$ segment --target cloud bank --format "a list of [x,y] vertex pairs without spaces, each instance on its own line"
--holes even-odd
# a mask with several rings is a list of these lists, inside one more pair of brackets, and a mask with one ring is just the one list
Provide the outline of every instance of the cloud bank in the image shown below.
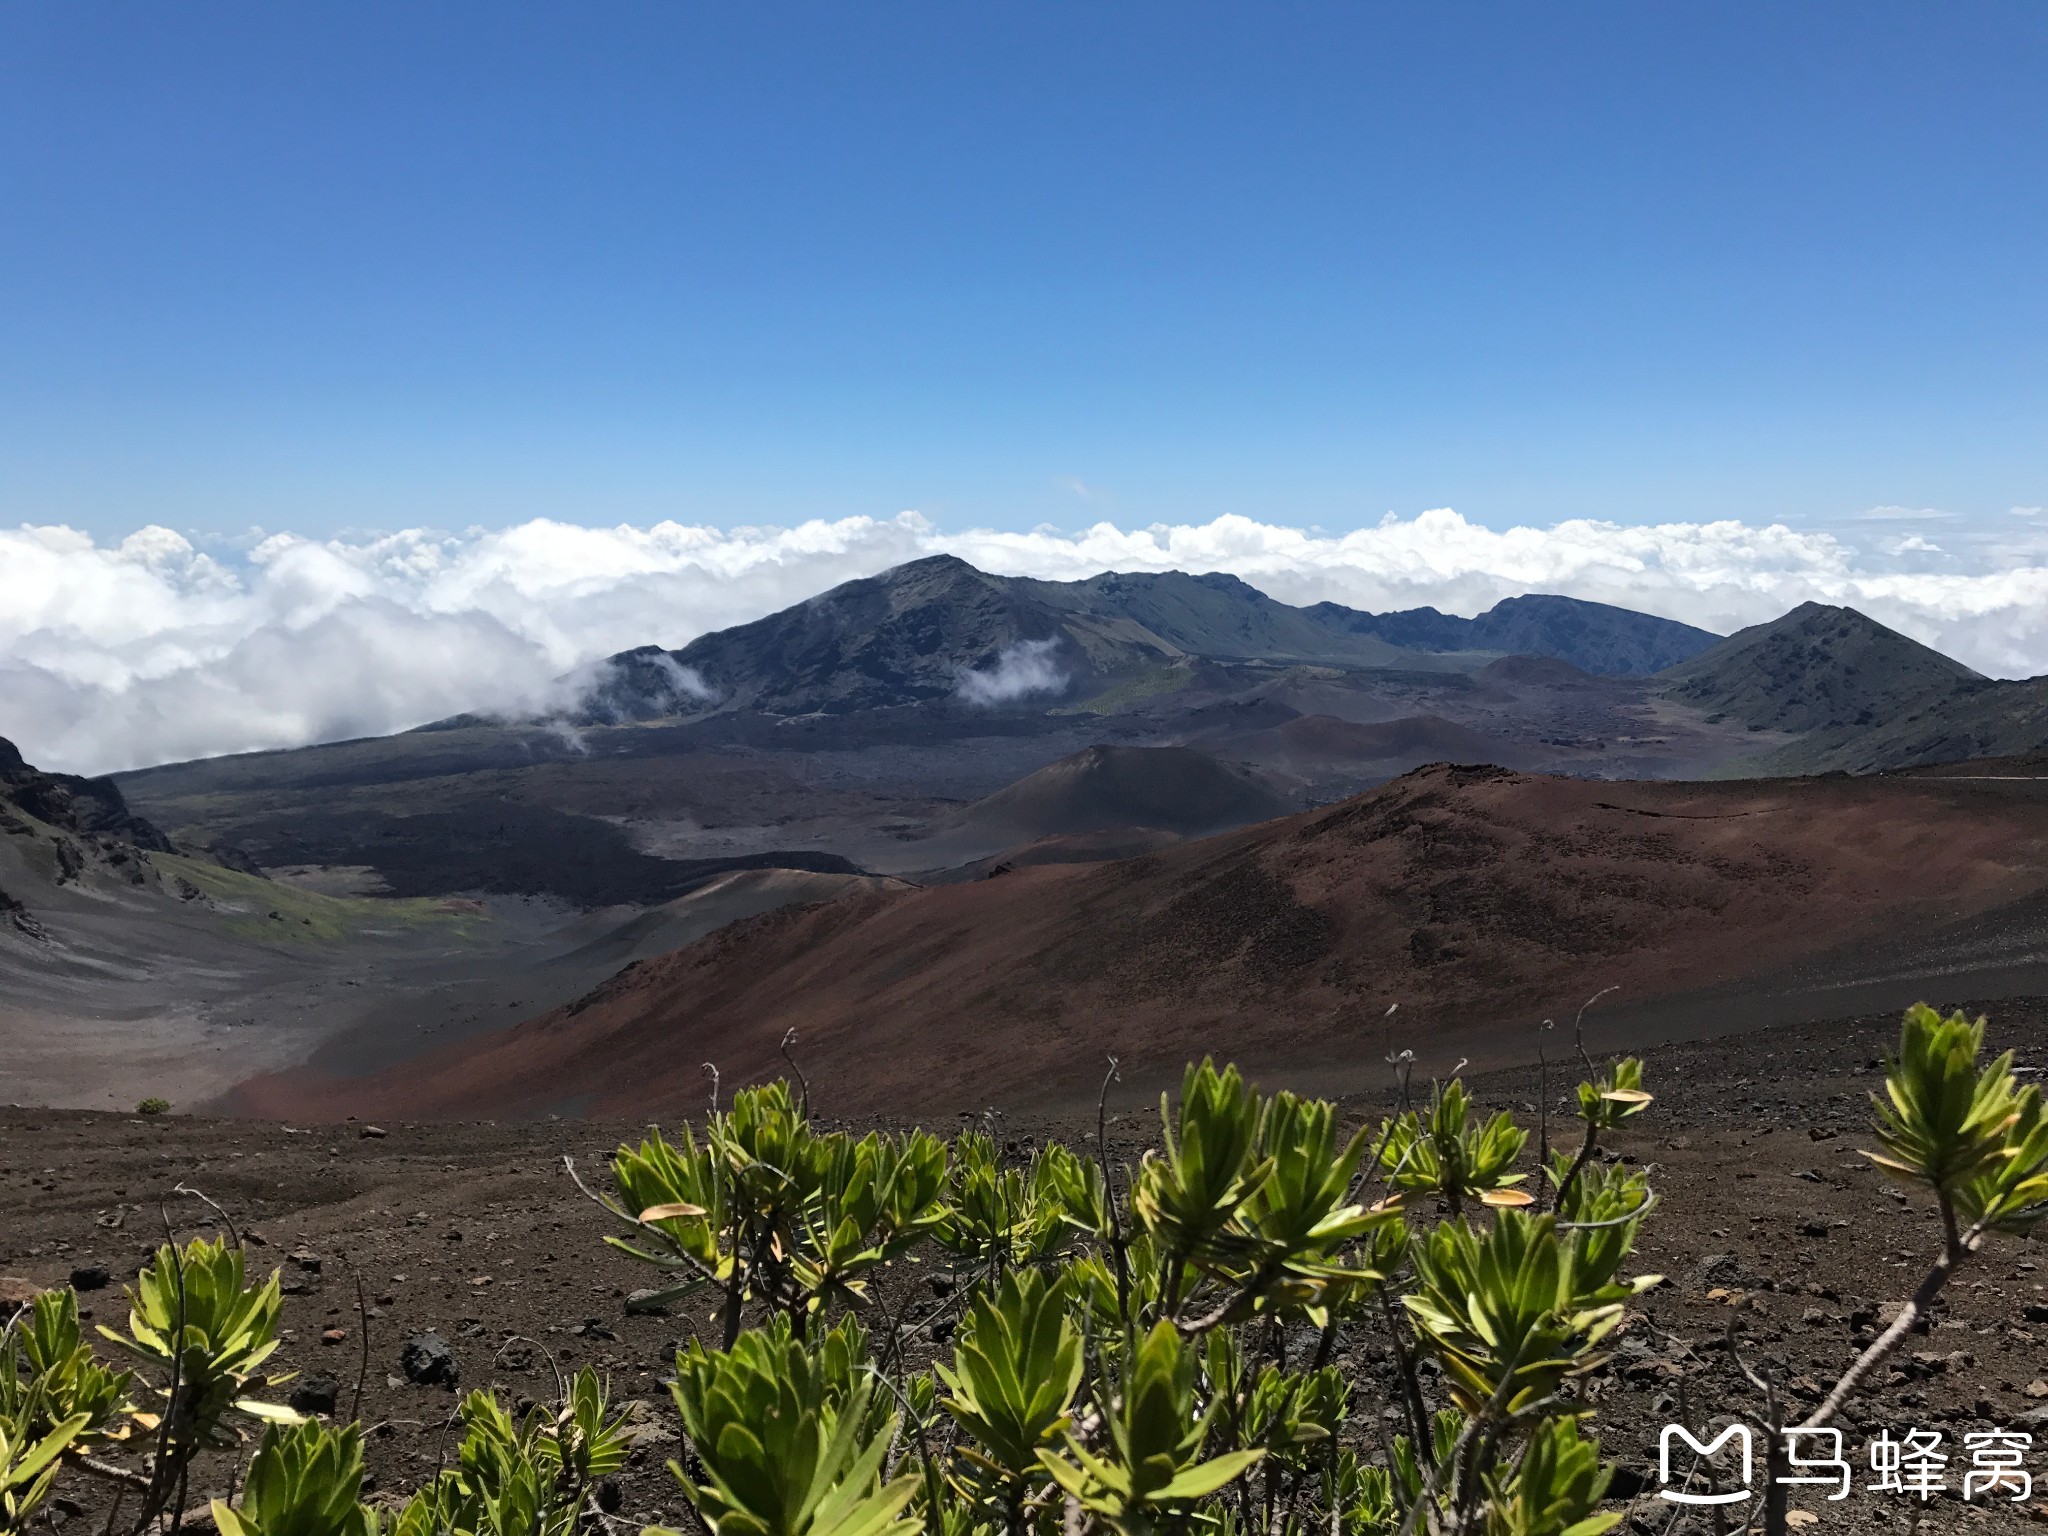
[[1069,678],[1052,657],[1060,642],[1056,639],[1022,641],[1001,650],[992,667],[961,672],[957,693],[970,704],[992,706],[1042,694],[1057,694],[1065,691]]
[[1335,535],[1229,515],[1201,525],[943,533],[918,514],[727,530],[679,525],[588,527],[550,520],[456,535],[418,530],[361,539],[270,536],[241,555],[213,554],[158,526],[106,545],[63,526],[0,530],[0,731],[45,767],[100,772],[206,755],[389,732],[462,711],[521,713],[559,704],[597,659],[640,644],[680,645],[699,634],[758,617],[839,583],[929,553],[952,552],[990,571],[1068,580],[1111,570],[1230,571],[1287,603],[1330,600],[1377,611],[1426,605],[1470,616],[1506,596],[1539,590],[1618,604],[1725,632],[1774,617],[1803,600],[1849,604],[1994,676],[2048,673],[2048,527],[2016,508],[2011,535],[1983,541],[1901,539],[1891,516],[1870,521],[1872,539],[1731,521],[1632,526],[1586,520],[1495,531],[1440,509]]

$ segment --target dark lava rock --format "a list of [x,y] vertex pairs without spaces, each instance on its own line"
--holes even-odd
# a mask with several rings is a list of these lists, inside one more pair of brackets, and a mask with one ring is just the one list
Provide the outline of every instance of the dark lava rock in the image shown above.
[[407,1340],[401,1350],[400,1365],[407,1379],[418,1385],[442,1385],[452,1390],[459,1380],[459,1369],[448,1343],[436,1333],[428,1332]]
[[74,1269],[70,1274],[69,1282],[72,1289],[80,1293],[103,1289],[111,1283],[111,1272],[106,1266],[86,1266]]
[[1613,1499],[1631,1500],[1650,1490],[1649,1477],[1642,1471],[1624,1464],[1613,1467],[1606,1496]]
[[334,1375],[326,1373],[313,1373],[304,1377],[295,1384],[288,1398],[289,1406],[302,1413],[333,1413],[337,1406],[340,1384]]

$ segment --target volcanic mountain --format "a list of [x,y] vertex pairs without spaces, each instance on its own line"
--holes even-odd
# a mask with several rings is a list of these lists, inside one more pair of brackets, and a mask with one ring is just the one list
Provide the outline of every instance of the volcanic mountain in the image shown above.
[[1795,732],[1795,739],[1729,765],[1730,769],[1758,773],[1885,772],[1930,764],[2022,756],[2048,748],[2048,677],[2006,682],[1987,678],[1848,609],[1808,604],[1773,623],[1747,629],[1657,679],[1671,699],[1738,719],[1755,728]]
[[1920,701],[1948,694],[1962,683],[1984,681],[1971,669],[1848,608],[1806,603],[1772,622],[1748,628],[1659,675],[1667,696],[1703,710],[1734,717],[1753,729],[1810,733],[1874,728],[1888,722]]
[[1231,662],[1287,662],[1425,672],[1456,670],[1446,653],[1473,653],[1473,665],[1506,651],[1565,658],[1593,673],[1648,673],[1711,646],[1717,637],[1685,625],[1603,605],[1543,594],[1509,600],[1471,621],[1428,609],[1379,617],[1327,602],[1303,609],[1278,602],[1236,577],[1218,573],[1108,573],[1072,583],[994,576],[951,556],[933,556],[847,583],[759,621],[701,637],[673,652],[651,646],[613,656],[611,676],[591,694],[586,710],[592,720],[648,719],[739,709],[786,715],[861,710],[962,698],[982,705],[1089,698],[1199,658]]
[[[1312,1072],[1324,1092],[1381,1076],[1389,1039],[1434,1062],[1526,1054],[1532,1028],[1610,983],[1641,1008],[1813,964],[1833,988],[1860,942],[1894,969],[1959,922],[1997,923],[2048,891],[2048,802],[1944,780],[1815,780],[1741,784],[1615,784],[1435,766],[1333,807],[1111,864],[1022,868],[996,879],[908,892],[864,892],[739,923],[685,949],[632,967],[569,1007],[365,1079],[289,1074],[245,1083],[234,1103],[269,1114],[676,1113],[701,1098],[700,1061],[717,1062],[728,1085],[783,1070],[777,1045],[795,1028],[803,1065],[837,1112],[923,1113],[1088,1099],[1110,1054],[1136,1084],[1211,1052],[1278,1076]],[[1731,995],[1695,1033],[1759,1022],[1762,993]],[[1829,991],[1821,1007],[1838,1013],[1845,993]]]
[[1282,816],[1297,808],[1256,775],[1192,748],[1093,746],[1047,766],[969,807],[959,818],[960,825],[999,832],[1016,841],[1121,828],[1148,828],[1194,836]]
[[[367,870],[378,890],[407,896],[544,896],[588,909],[671,900],[719,869],[757,867],[952,879],[1049,837],[1065,840],[1033,855],[1073,859],[1148,846],[1082,816],[1089,829],[973,836],[973,806],[1079,752],[1191,748],[1254,770],[1285,803],[1242,815],[1342,799],[1429,761],[1475,762],[1600,778],[1662,779],[1899,766],[1981,743],[2006,754],[2042,745],[2028,700],[1846,609],[1807,608],[1729,641],[1627,610],[1534,593],[1467,620],[1425,610],[1375,616],[1335,605],[1289,606],[1226,574],[1106,574],[1067,583],[995,576],[943,555],[847,583],[754,623],[702,636],[676,651],[646,645],[594,670],[580,720],[504,721],[462,717],[390,737],[161,767],[120,776],[131,805],[188,846],[236,849],[253,867]],[[1185,809],[1140,811],[1140,829],[1217,828],[1196,800]],[[1655,676],[1629,675],[1682,654],[1690,658]],[[1882,752],[1863,754],[1862,740],[1883,733]]]

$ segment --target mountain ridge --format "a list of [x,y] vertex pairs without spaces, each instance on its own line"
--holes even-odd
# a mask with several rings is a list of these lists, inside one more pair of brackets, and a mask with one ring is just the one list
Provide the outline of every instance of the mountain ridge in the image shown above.
[[676,650],[647,645],[616,654],[584,705],[590,720],[610,723],[746,709],[793,716],[965,699],[985,705],[1081,700],[1196,661],[1438,672],[1512,653],[1556,657],[1597,675],[1641,675],[1706,648],[1718,638],[1701,629],[1607,605],[1541,593],[1507,599],[1471,621],[1422,610],[1378,617],[1328,602],[1302,608],[1277,601],[1233,574],[1107,572],[1072,582],[993,575],[951,555],[935,555],[847,582],[750,623],[702,635]]
[[1531,593],[1505,599],[1469,620],[1428,607],[1376,615],[1326,602],[1306,611],[1327,614],[1331,621],[1407,648],[1435,652],[1477,651],[1565,660],[1593,675],[1648,675],[1684,661],[1716,643],[1721,638],[1699,628],[1630,609],[1551,594]]
[[[0,816],[9,820],[7,806],[61,832],[85,838],[110,838],[147,852],[173,852],[173,842],[152,822],[132,811],[113,778],[81,776],[42,770],[30,765],[13,742],[0,737]],[[0,830],[14,830],[0,819]]]

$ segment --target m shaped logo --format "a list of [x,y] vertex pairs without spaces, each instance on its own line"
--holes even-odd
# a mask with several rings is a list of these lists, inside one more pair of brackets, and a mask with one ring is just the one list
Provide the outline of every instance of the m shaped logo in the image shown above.
[[1681,1441],[1701,1459],[1710,1458],[1732,1441],[1740,1442],[1742,1489],[1719,1493],[1693,1493],[1684,1491],[1691,1479],[1690,1468],[1681,1476],[1679,1488],[1665,1487],[1658,1492],[1661,1498],[1674,1503],[1697,1506],[1727,1505],[1743,1502],[1752,1496],[1748,1487],[1753,1475],[1753,1447],[1749,1429],[1741,1424],[1730,1425],[1711,1441],[1703,1443],[1682,1426],[1668,1423],[1660,1435],[1659,1481],[1667,1486],[1673,1481],[1672,1454],[1674,1443]]

